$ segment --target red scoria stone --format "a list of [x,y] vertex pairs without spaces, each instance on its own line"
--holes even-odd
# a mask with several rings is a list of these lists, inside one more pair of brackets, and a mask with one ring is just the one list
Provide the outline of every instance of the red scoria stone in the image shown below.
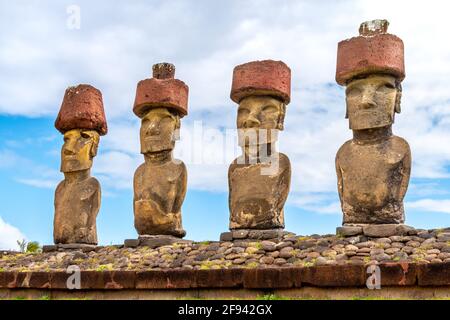
[[153,78],[140,81],[137,86],[136,94],[133,111],[138,117],[142,117],[152,108],[165,107],[177,111],[181,117],[187,115],[188,105],[188,99],[189,87],[182,81],[174,78],[175,72],[175,68],[172,64],[166,63],[161,63],[153,66]]
[[404,51],[404,45],[402,40],[397,36],[383,32],[387,31],[387,25],[384,29],[369,31],[363,29],[362,35],[339,42],[337,56],[336,78],[337,84],[344,85],[354,78],[374,73],[391,74],[401,81],[405,78]]
[[93,86],[85,84],[81,84],[74,87],[70,87],[66,89],[63,101],[59,113],[55,122],[55,127],[63,134],[68,131],[74,129],[96,130],[101,135],[105,135],[107,132],[107,124],[103,104],[101,92]]
[[253,95],[267,95],[277,97],[287,104],[290,102],[291,80],[291,70],[283,61],[264,60],[262,61],[255,61],[239,65],[234,68],[231,93],[230,97],[234,102],[238,103],[245,97]]

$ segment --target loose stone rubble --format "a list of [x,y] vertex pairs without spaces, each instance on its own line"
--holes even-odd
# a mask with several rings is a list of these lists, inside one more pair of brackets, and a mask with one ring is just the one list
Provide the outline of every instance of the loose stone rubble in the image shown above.
[[80,269],[89,271],[126,270],[138,271],[176,269],[191,269],[200,270],[229,268],[308,267],[323,265],[358,265],[381,264],[389,262],[406,262],[424,264],[446,262],[450,262],[450,228],[429,230],[415,229],[409,231],[410,235],[374,238],[361,235],[350,237],[331,235],[298,236],[288,232],[279,240],[251,240],[211,242],[190,242],[186,241],[158,247],[153,249],[147,246],[132,247],[116,246],[81,247],[77,249],[57,248],[58,251],[30,254],[7,252],[0,252],[0,271],[17,271],[21,272],[38,271],[65,271],[69,265],[78,265]]

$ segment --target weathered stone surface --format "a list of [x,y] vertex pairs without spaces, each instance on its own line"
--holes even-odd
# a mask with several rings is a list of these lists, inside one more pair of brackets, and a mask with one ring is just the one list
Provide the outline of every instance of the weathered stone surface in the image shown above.
[[42,251],[45,253],[46,252],[50,252],[57,251],[57,246],[55,245],[45,245],[42,247]]
[[[395,36],[383,33],[384,27],[382,22],[371,22],[362,27],[363,35],[339,43],[336,78],[339,84],[347,86],[346,92],[347,115],[353,134],[353,139],[346,142],[339,150],[336,157],[336,171],[338,179],[338,188],[345,224],[399,224],[405,222],[403,202],[409,182],[411,163],[411,152],[408,144],[404,139],[391,134],[395,113],[399,113],[402,90],[400,84],[404,77],[403,52],[403,42]],[[371,31],[373,35],[367,36]]]
[[248,269],[244,271],[244,288],[252,289],[253,288],[284,288],[299,287],[301,286],[299,269],[291,268],[287,268],[281,269],[270,267],[271,268],[259,269]]
[[139,239],[126,239],[124,242],[124,246],[127,247],[133,248],[138,247],[140,242]]
[[93,130],[98,132],[101,136],[107,134],[107,124],[103,106],[102,95],[100,91],[92,86],[90,85],[82,84],[77,86],[67,88],[59,113],[55,122],[55,127],[63,134],[68,131],[75,129]]
[[231,99],[239,104],[237,119],[238,137],[239,144],[243,151],[241,156],[235,159],[230,166],[228,172],[230,216],[230,230],[249,229],[261,230],[279,228],[284,228],[284,213],[283,208],[290,188],[291,168],[289,159],[286,155],[276,152],[275,147],[279,131],[283,129],[286,106],[289,102],[290,92],[290,69],[282,62],[267,60],[263,61],[255,61],[238,66],[234,69]]
[[412,229],[413,228],[407,226],[395,224],[375,224],[373,225],[368,225],[363,228],[364,235],[371,237],[376,237],[380,238],[389,237],[397,235],[406,235],[410,229]]
[[[336,75],[336,81],[341,85],[346,85],[353,77],[375,73],[384,74],[390,74],[402,81],[405,77],[404,54],[404,45],[401,39],[394,35],[387,33],[387,28],[388,22],[386,21],[380,25],[375,21],[370,21],[362,24],[360,28],[360,36],[339,42],[338,47]],[[380,28],[372,28],[370,25],[374,26],[378,24]]]
[[233,239],[233,233],[231,232],[225,232],[221,233],[220,237],[220,241],[232,241]]
[[55,206],[53,237],[55,244],[65,244],[76,243],[97,244],[96,219],[101,203],[101,190],[99,182],[89,174],[96,155],[100,137],[107,132],[105,115],[100,91],[89,85],[80,85],[67,89],[58,117],[55,123],[55,127],[64,134],[64,142],[61,152],[61,170],[64,174],[65,179],[59,183],[55,191],[54,207]]
[[[142,118],[140,132],[141,152],[144,156],[145,162],[137,168],[134,177],[134,207],[135,227],[139,235],[170,235],[182,238],[186,233],[182,227],[181,208],[186,194],[187,172],[186,167],[183,162],[173,159],[172,155],[175,144],[175,137],[180,127],[180,110],[186,111],[187,103],[187,87],[181,81],[172,79],[157,79],[153,78],[139,83],[136,95],[135,113]],[[164,68],[171,68],[171,64],[164,64],[156,69],[157,76],[165,77],[166,73],[168,77],[172,74],[171,70],[164,71]]]
[[276,249],[276,243],[275,243],[271,241],[262,241],[261,244],[262,249],[266,251],[275,251]]
[[364,286],[367,278],[366,273],[366,268],[363,266],[355,265],[337,266],[321,266],[313,268],[303,268],[301,271],[301,281],[302,285],[306,284],[315,286],[324,287],[356,286]]
[[438,263],[424,264],[419,265],[418,276],[418,284],[421,286],[441,286],[450,285],[450,262],[446,262],[442,263]]
[[260,230],[254,229],[237,229],[230,232],[225,232],[220,235],[220,241],[237,241],[244,240],[242,241],[264,240],[268,240],[266,239],[281,241],[287,232],[282,229],[265,229]]
[[[250,164],[242,164],[241,160],[237,159],[230,165],[229,172],[230,216],[230,229],[263,229],[284,228],[284,205],[289,191],[291,171],[290,162],[287,156],[281,153],[278,153],[264,163]],[[264,174],[264,170],[269,170],[278,161],[278,169],[272,174]],[[262,148],[268,147],[265,144]]]
[[57,247],[58,249],[69,250],[77,250],[79,249],[87,251],[94,250],[96,249],[96,245],[85,244],[81,243],[71,243],[69,244],[58,244]]
[[143,236],[139,236],[139,245],[142,246],[147,246],[151,248],[155,248],[167,245],[171,245],[172,244],[180,241],[181,240],[177,237],[168,235],[141,235]]
[[247,230],[233,230],[232,233],[233,239],[244,239],[248,237],[249,233],[249,231]]
[[354,226],[344,226],[340,227],[337,227],[336,230],[336,234],[338,235],[345,236],[345,237],[358,235],[363,233],[363,231],[362,227]]
[[236,66],[233,71],[233,79],[231,93],[231,99],[238,104],[244,98],[250,96],[259,96],[261,95],[278,97],[287,104],[290,102],[291,78],[291,70],[286,64],[281,61],[265,60],[261,61],[255,61]]
[[182,80],[174,79],[175,71],[175,66],[168,63],[161,63],[153,65],[153,78],[140,81],[137,86],[136,94],[133,111],[137,116],[141,118],[152,108],[158,108],[163,107],[173,110],[182,117],[187,115],[188,99],[189,88]]
[[252,239],[266,240],[267,239],[279,239],[283,236],[284,232],[282,229],[269,229],[265,230],[249,230],[249,238]]

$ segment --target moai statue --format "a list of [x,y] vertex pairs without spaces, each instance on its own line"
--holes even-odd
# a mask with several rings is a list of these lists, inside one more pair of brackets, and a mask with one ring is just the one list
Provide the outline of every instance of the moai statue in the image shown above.
[[101,190],[99,182],[89,174],[97,152],[100,136],[107,134],[107,125],[103,105],[101,92],[92,86],[83,84],[75,87],[69,87],[66,91],[62,105],[54,125],[64,136],[64,142],[61,153],[61,170],[64,175],[64,180],[60,182],[56,189],[54,203],[55,207],[54,226],[54,244],[97,244],[96,218],[100,208],[101,200]]
[[[238,140],[244,153],[232,162],[228,170],[229,189],[230,230],[242,229],[259,230],[284,229],[284,205],[289,192],[291,175],[291,168],[289,159],[285,154],[276,152],[275,147],[279,131],[283,129],[286,106],[290,101],[290,92],[291,72],[289,67],[281,61],[264,60],[251,62],[234,67],[231,95],[231,99],[239,105],[237,116]],[[258,232],[249,232],[250,236],[254,233],[258,238]],[[245,237],[246,231],[238,237]]]
[[145,162],[139,166],[134,175],[134,206],[135,228],[140,236],[171,236],[180,238],[184,237],[186,233],[182,226],[181,208],[186,194],[187,178],[187,169],[182,161],[173,159],[173,152],[175,141],[179,139],[180,118],[187,115],[188,87],[184,82],[174,78],[175,72],[175,66],[166,62],[153,65],[153,78],[143,80],[138,83],[133,111],[141,120],[140,138],[141,152],[144,156]]
[[400,102],[402,93],[401,82],[405,77],[404,58],[404,48],[402,40],[394,35],[387,33],[388,24],[387,20],[375,20],[360,24],[359,36],[340,42],[338,46],[336,78],[337,83],[346,87],[346,117],[353,132],[353,138],[340,147],[336,157],[336,169],[338,181],[338,188],[343,214],[343,225],[359,225],[402,224],[405,220],[403,201],[409,183],[411,164],[411,153],[408,143],[402,138],[392,134],[392,126],[395,113],[400,113]]

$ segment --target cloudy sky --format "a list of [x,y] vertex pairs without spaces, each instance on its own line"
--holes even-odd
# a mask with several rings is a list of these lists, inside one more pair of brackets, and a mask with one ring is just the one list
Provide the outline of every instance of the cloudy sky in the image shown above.
[[[332,233],[342,220],[336,188],[334,158],[338,147],[352,136],[345,115],[344,90],[334,82],[337,41],[357,35],[360,22],[384,17],[390,21],[389,31],[401,37],[405,44],[406,73],[401,114],[397,116],[393,132],[409,141],[413,156],[412,178],[406,199],[407,223],[416,227],[430,228],[450,226],[450,50],[448,18],[449,5],[444,1],[286,1],[246,0],[217,2],[204,0],[128,1],[13,1],[0,0],[0,195],[0,249],[15,248],[18,239],[35,240],[43,244],[52,244],[53,192],[62,175],[59,171],[59,154],[63,139],[53,126],[66,87],[87,82],[102,90],[109,129],[109,134],[101,139],[99,153],[94,162],[93,174],[101,181],[103,193],[102,206],[97,222],[100,244],[122,243],[123,239],[137,237],[133,225],[132,198],[132,178],[135,168],[144,160],[139,152],[139,121],[131,111],[137,82],[150,76],[152,64],[164,61],[176,64],[176,76],[190,86],[189,116],[182,119],[182,138],[177,144],[176,154],[188,165],[188,192],[183,208],[183,223],[189,238],[196,240],[215,239],[228,228],[227,169],[237,149],[232,140],[225,138],[225,133],[235,126],[236,106],[229,98],[233,66],[249,61],[265,59],[283,60],[292,70],[292,101],[288,107],[284,132],[280,136],[279,149],[288,155],[292,164],[292,187],[286,206],[286,229],[301,234]],[[78,11],[81,19],[78,26],[76,18]]]

